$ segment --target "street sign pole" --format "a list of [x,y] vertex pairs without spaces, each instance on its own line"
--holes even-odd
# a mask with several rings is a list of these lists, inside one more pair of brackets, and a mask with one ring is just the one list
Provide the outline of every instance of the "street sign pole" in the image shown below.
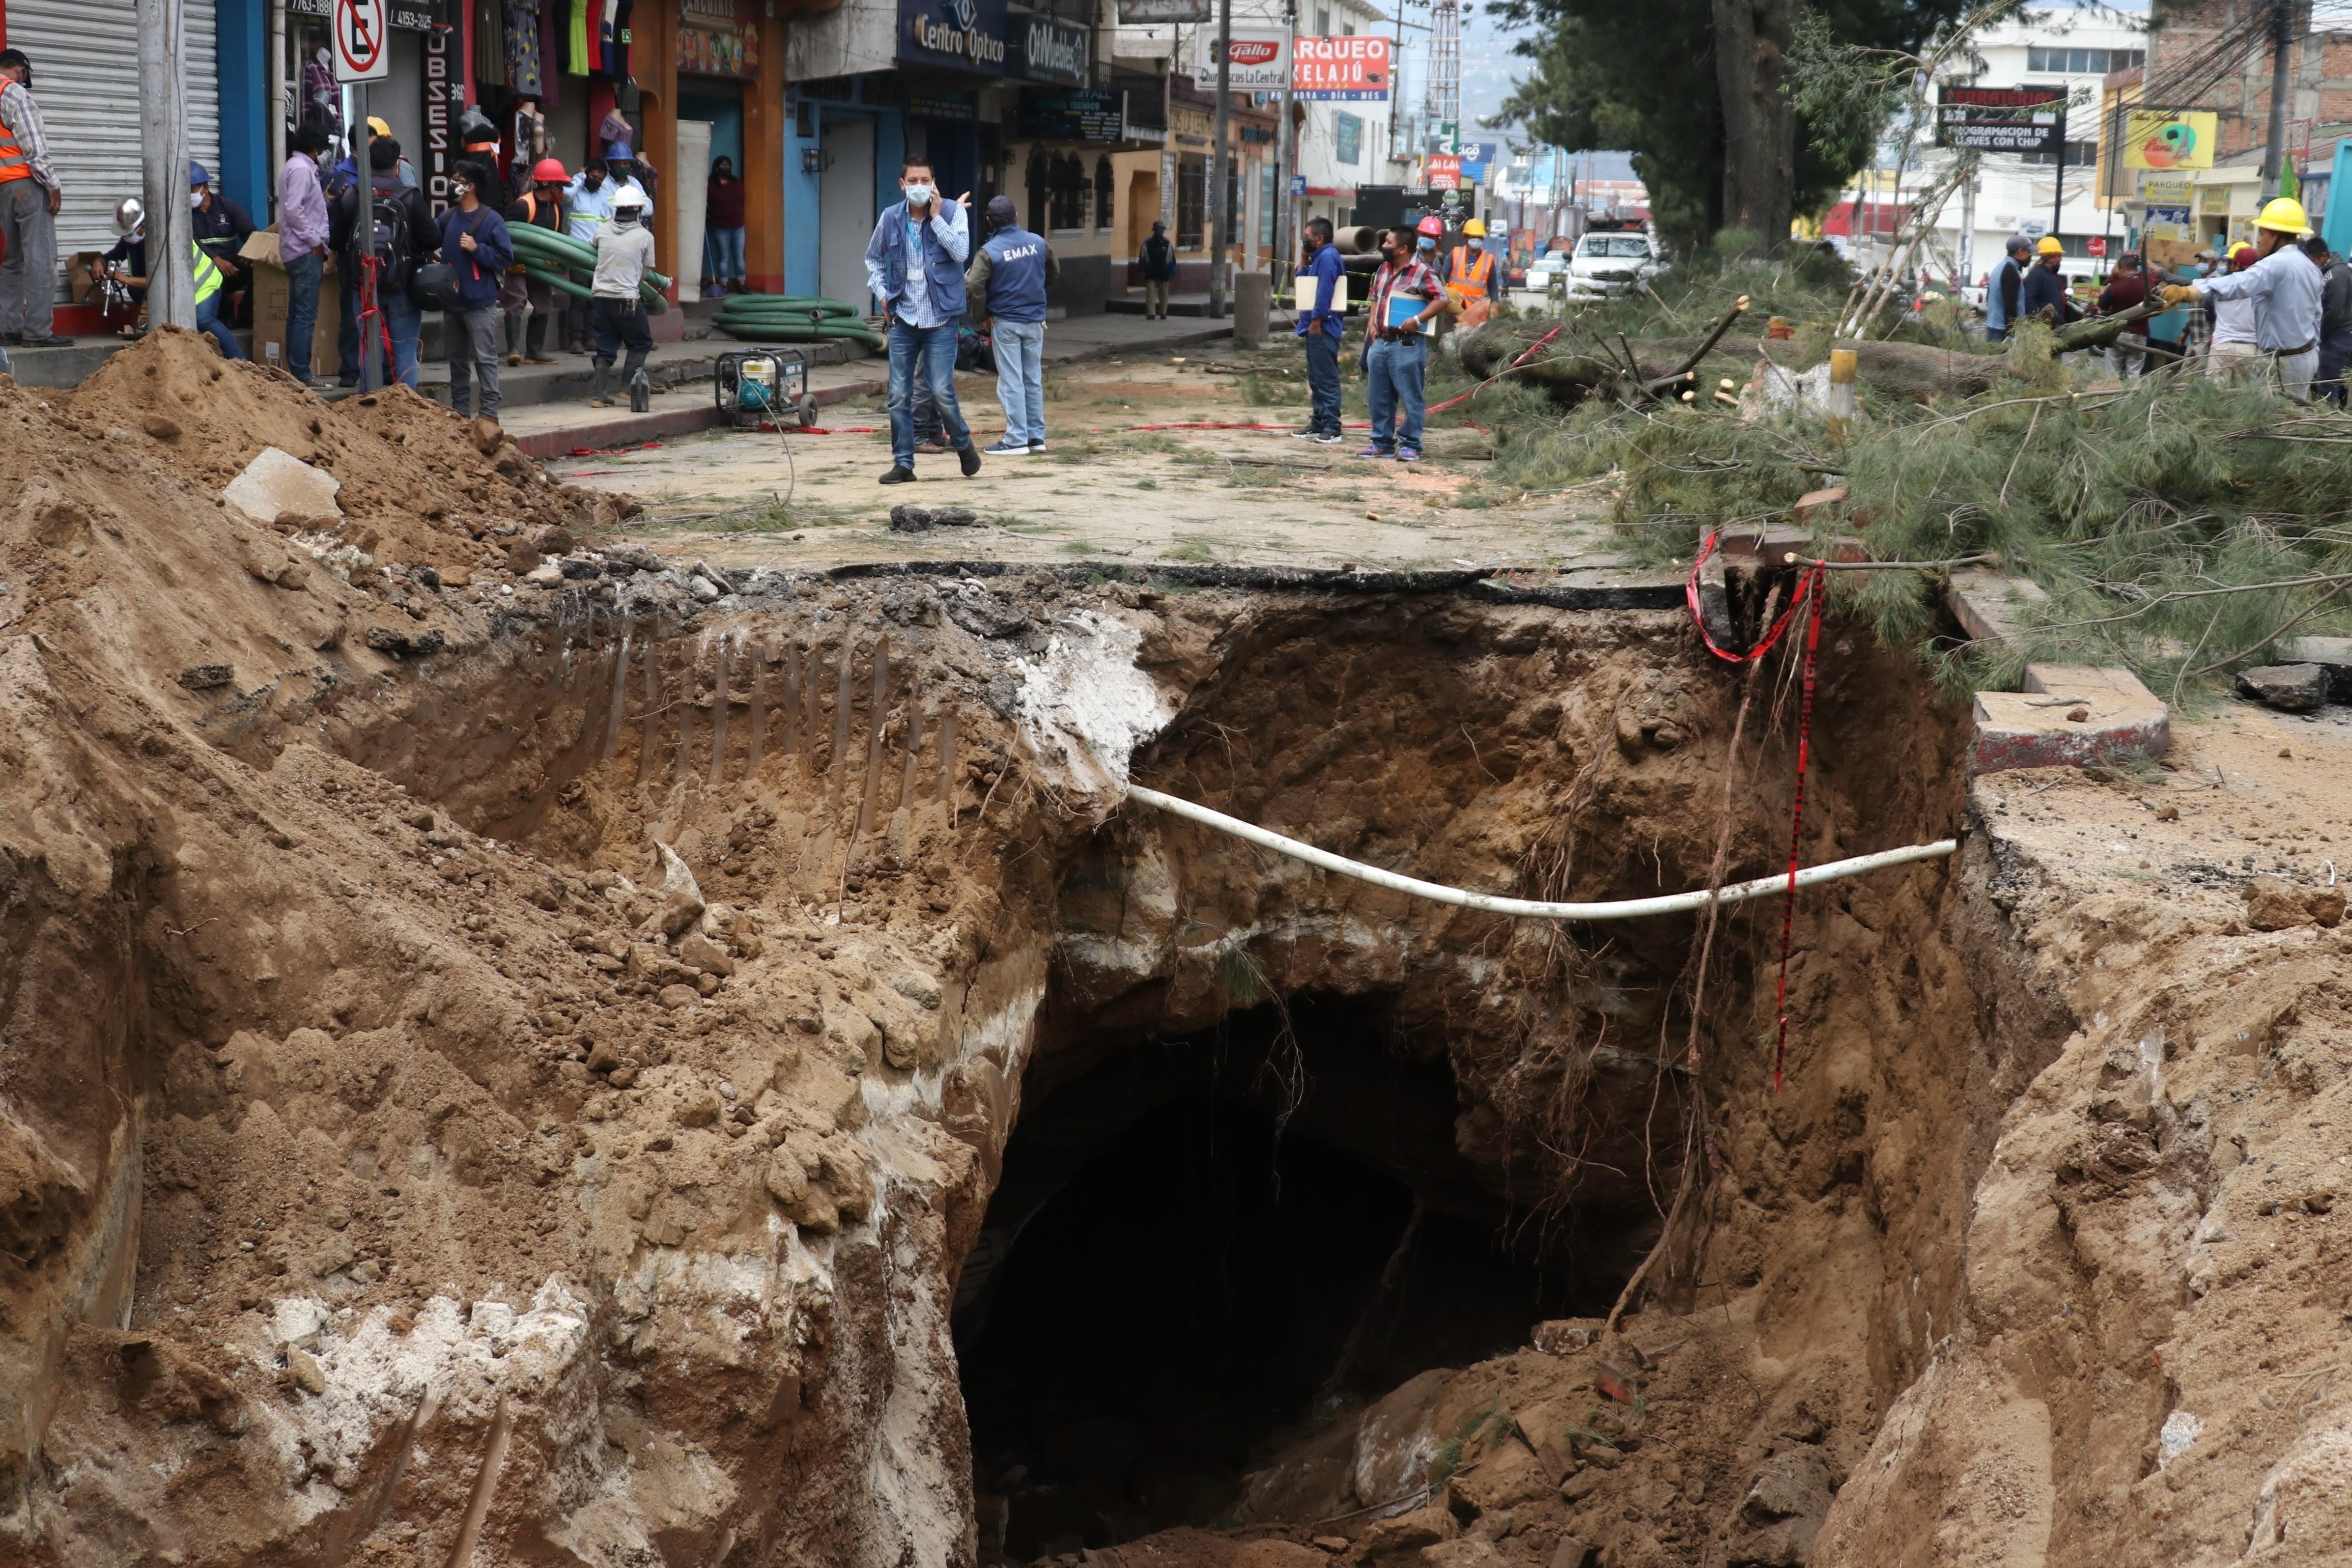
[[362,388],[372,391],[385,384],[383,357],[384,326],[373,267],[373,180],[371,156],[373,137],[367,120],[367,83],[389,75],[388,24],[385,0],[333,0],[331,27],[336,78],[352,89],[352,139],[356,181],[352,191],[357,211],[354,235],[362,271],[356,286],[362,314]]

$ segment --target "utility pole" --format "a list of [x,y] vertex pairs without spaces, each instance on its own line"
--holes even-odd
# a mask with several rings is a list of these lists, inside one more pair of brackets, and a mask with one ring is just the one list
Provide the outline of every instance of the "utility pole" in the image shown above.
[[187,183],[188,147],[185,113],[184,33],[182,0],[136,0],[142,148],[142,183],[145,205],[151,319],[192,330],[195,325],[194,283],[192,267],[193,225]]
[[1232,0],[1220,0],[1216,52],[1216,83],[1213,136],[1213,151],[1209,202],[1211,219],[1211,261],[1209,318],[1221,319],[1227,315],[1229,253],[1233,239],[1229,191],[1231,163],[1229,152]]
[[2058,146],[2054,173],[2053,218],[2050,232],[2051,236],[2061,240],[2064,172],[2067,155],[2067,112],[2062,105],[2058,118]]
[[2261,170],[2261,190],[2265,202],[2279,196],[2281,186],[2292,40],[2290,0],[2270,0],[2269,27],[2273,54],[2272,81],[2264,154]]
[[1285,279],[1297,270],[1297,246],[1295,238],[1297,203],[1293,192],[1298,162],[1297,131],[1294,123],[1295,82],[1297,72],[1297,0],[1286,0],[1286,16],[1289,37],[1289,64],[1280,99],[1280,117],[1277,131],[1277,202],[1275,235],[1276,281],[1278,294]]

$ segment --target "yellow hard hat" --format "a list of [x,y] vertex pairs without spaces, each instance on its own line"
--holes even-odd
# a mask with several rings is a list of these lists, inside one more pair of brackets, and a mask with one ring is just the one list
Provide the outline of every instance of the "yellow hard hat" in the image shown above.
[[2280,196],[2264,205],[2257,221],[2258,227],[2293,235],[2307,232],[2310,226],[2305,209],[2297,200]]
[[367,120],[367,125],[372,138],[390,139],[394,134],[387,121],[379,117],[370,116]]
[[1482,219],[1472,218],[1463,225],[1462,232],[1465,237],[1484,238],[1487,231]]
[[2045,235],[2037,242],[2036,253],[2042,256],[2063,255],[2063,246],[2056,236]]

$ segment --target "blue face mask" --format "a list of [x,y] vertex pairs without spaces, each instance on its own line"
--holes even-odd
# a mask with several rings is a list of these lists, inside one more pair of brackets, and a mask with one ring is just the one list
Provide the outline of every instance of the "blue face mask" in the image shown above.
[[1469,238],[1465,243],[1469,252],[1475,254],[1483,252],[1483,241],[1476,238]]
[[1424,251],[1433,251],[1435,247],[1435,241],[1432,236],[1423,235],[1418,238],[1417,249]]

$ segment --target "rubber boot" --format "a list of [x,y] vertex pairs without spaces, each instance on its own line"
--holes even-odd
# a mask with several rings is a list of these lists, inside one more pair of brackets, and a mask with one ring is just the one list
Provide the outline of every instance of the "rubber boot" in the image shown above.
[[602,407],[610,405],[609,391],[612,367],[609,361],[599,358],[593,361],[591,402],[592,406]]

